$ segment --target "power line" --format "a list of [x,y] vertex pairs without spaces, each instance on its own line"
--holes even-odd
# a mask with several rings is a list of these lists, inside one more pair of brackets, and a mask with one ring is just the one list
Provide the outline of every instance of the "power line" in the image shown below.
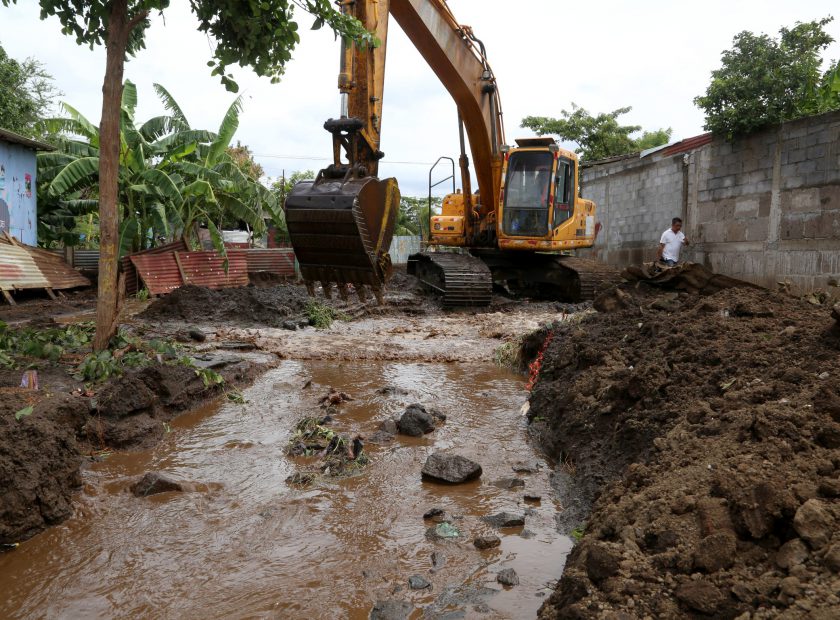
[[[332,158],[300,155],[283,155],[271,154],[253,153],[253,157],[259,157],[276,159],[293,160],[324,161],[332,161]],[[413,165],[431,166],[434,162],[403,161],[381,160],[381,163],[390,164]]]

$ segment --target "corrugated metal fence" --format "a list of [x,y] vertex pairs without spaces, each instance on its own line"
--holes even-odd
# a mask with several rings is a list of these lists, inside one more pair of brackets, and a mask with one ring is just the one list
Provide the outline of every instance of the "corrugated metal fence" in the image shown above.
[[393,264],[406,264],[409,255],[420,252],[421,250],[421,238],[418,236],[395,236],[393,238],[389,253]]

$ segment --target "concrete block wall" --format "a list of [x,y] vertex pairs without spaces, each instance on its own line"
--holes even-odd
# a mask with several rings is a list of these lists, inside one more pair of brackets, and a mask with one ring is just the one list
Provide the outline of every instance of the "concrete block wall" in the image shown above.
[[703,263],[715,271],[771,287],[786,279],[802,292],[827,287],[840,278],[840,111],[784,123],[732,143],[717,139],[693,151],[666,156],[655,153],[642,159],[637,156],[582,167],[581,176],[583,196],[596,201],[598,218],[604,228],[590,254],[618,267],[654,259],[660,233],[668,227],[673,216],[681,216],[691,245],[685,250],[685,258]]

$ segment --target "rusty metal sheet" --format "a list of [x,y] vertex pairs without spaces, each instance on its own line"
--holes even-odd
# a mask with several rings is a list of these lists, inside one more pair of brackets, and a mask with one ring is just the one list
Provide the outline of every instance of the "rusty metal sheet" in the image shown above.
[[692,151],[712,142],[713,138],[712,133],[707,133],[685,139],[670,146],[662,151],[662,156],[669,156]]
[[45,250],[39,248],[27,247],[27,250],[33,258],[40,271],[47,280],[51,288],[55,290],[63,290],[80,287],[91,286],[91,281],[74,268],[66,263],[63,258]]
[[0,244],[0,289],[11,291],[18,289],[45,288],[50,286],[45,276],[41,272],[33,257],[24,248],[8,244]]
[[170,251],[166,253],[150,253],[130,255],[129,259],[146,288],[154,295],[166,294],[181,286],[183,282],[175,257],[175,253]]
[[131,255],[125,256],[120,259],[120,269],[125,273],[126,287],[126,295],[135,295],[140,289],[140,284],[137,272],[130,258],[132,256],[169,253],[177,251],[188,251],[189,249],[183,239],[182,239],[160,246],[135,253]]
[[290,248],[253,249],[253,248],[246,251],[248,273],[263,272],[268,272],[282,276],[293,277],[295,274],[295,258],[294,251]]
[[226,274],[224,267],[224,258],[214,251],[182,252],[175,253],[174,259],[179,263],[185,284],[215,288],[243,287],[249,285],[248,274],[248,262],[244,251],[231,250],[228,254],[228,269]]

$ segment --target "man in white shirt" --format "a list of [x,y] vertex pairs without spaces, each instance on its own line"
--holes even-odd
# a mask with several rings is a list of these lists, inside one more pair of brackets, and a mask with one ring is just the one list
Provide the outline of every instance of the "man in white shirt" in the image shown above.
[[683,232],[681,232],[682,224],[682,218],[674,217],[670,228],[663,232],[660,240],[657,257],[658,261],[663,263],[668,266],[675,266],[679,261],[679,257],[682,245],[688,245],[689,243]]

